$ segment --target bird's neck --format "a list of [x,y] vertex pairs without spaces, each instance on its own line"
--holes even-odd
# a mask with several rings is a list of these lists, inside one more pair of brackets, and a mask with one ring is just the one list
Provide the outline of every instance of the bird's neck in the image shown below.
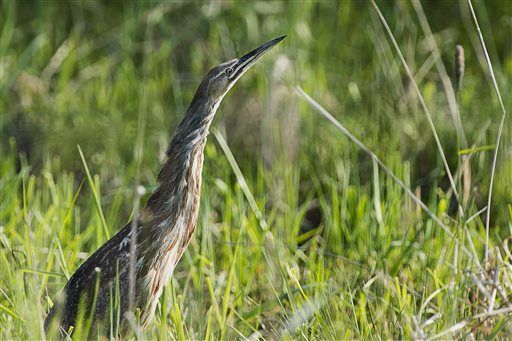
[[210,105],[200,105],[192,103],[176,131],[167,149],[166,158],[158,176],[158,187],[152,194],[146,206],[151,212],[153,226],[159,226],[164,229],[171,227],[167,222],[171,223],[177,219],[180,214],[190,214],[184,211],[198,210],[199,203],[194,207],[187,206],[190,195],[199,197],[201,185],[201,177],[203,162],[203,153],[209,129],[219,104],[214,103]]

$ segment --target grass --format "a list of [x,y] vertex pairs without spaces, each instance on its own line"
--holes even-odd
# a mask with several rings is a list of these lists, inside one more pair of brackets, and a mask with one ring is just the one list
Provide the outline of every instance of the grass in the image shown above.
[[[234,57],[284,33],[289,37],[241,79],[222,103],[206,149],[199,223],[193,239],[159,302],[155,320],[139,339],[214,339],[251,338],[318,339],[505,338],[512,333],[511,313],[512,281],[512,155],[510,107],[512,56],[509,40],[512,11],[504,2],[472,2],[476,22],[467,2],[370,4],[351,2],[221,2],[202,3],[162,2],[126,3],[77,2],[31,3],[3,1],[0,14],[0,126],[2,143],[0,169],[0,334],[2,339],[42,339],[43,321],[52,301],[81,263],[133,216],[155,186],[155,177],[169,139],[205,70],[221,61]],[[465,47],[465,71],[460,93],[450,94],[456,44]],[[329,122],[317,113],[318,106],[333,119]],[[458,207],[453,192],[464,198]]]

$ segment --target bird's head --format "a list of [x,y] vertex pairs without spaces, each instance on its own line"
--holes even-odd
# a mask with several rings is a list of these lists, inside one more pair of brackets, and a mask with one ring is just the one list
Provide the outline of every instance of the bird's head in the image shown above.
[[201,83],[197,91],[193,102],[197,101],[202,101],[206,99],[209,103],[217,104],[242,75],[264,54],[286,37],[287,36],[281,36],[266,43],[241,57],[221,64],[211,69]]
[[287,36],[282,36],[266,43],[254,50],[241,57],[221,64],[211,69],[202,81],[196,92],[194,97],[183,119],[177,129],[173,140],[182,142],[188,138],[198,142],[197,136],[205,136],[221,101],[225,95],[241,76],[264,54]]

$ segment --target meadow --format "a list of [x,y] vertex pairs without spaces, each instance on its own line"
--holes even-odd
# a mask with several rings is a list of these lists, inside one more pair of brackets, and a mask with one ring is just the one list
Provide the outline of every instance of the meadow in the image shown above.
[[512,82],[512,5],[505,1],[373,2],[242,1],[30,2],[7,0],[0,4],[0,336],[1,340],[54,338],[58,335],[44,335],[43,322],[53,300],[79,265],[129,221],[155,187],[157,174],[171,136],[208,68],[241,55],[271,39],[286,34],[287,38],[260,61],[231,90],[220,107],[206,146],[199,222],[194,237],[161,297],[155,319],[146,331],[135,330],[133,337],[140,339],[506,339],[512,335],[512,125],[510,117]]

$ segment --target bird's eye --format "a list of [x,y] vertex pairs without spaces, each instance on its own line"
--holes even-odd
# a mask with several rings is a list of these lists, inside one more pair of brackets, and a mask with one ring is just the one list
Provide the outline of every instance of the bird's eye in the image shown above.
[[226,75],[230,76],[233,72],[233,69],[231,68],[227,68],[225,71]]

